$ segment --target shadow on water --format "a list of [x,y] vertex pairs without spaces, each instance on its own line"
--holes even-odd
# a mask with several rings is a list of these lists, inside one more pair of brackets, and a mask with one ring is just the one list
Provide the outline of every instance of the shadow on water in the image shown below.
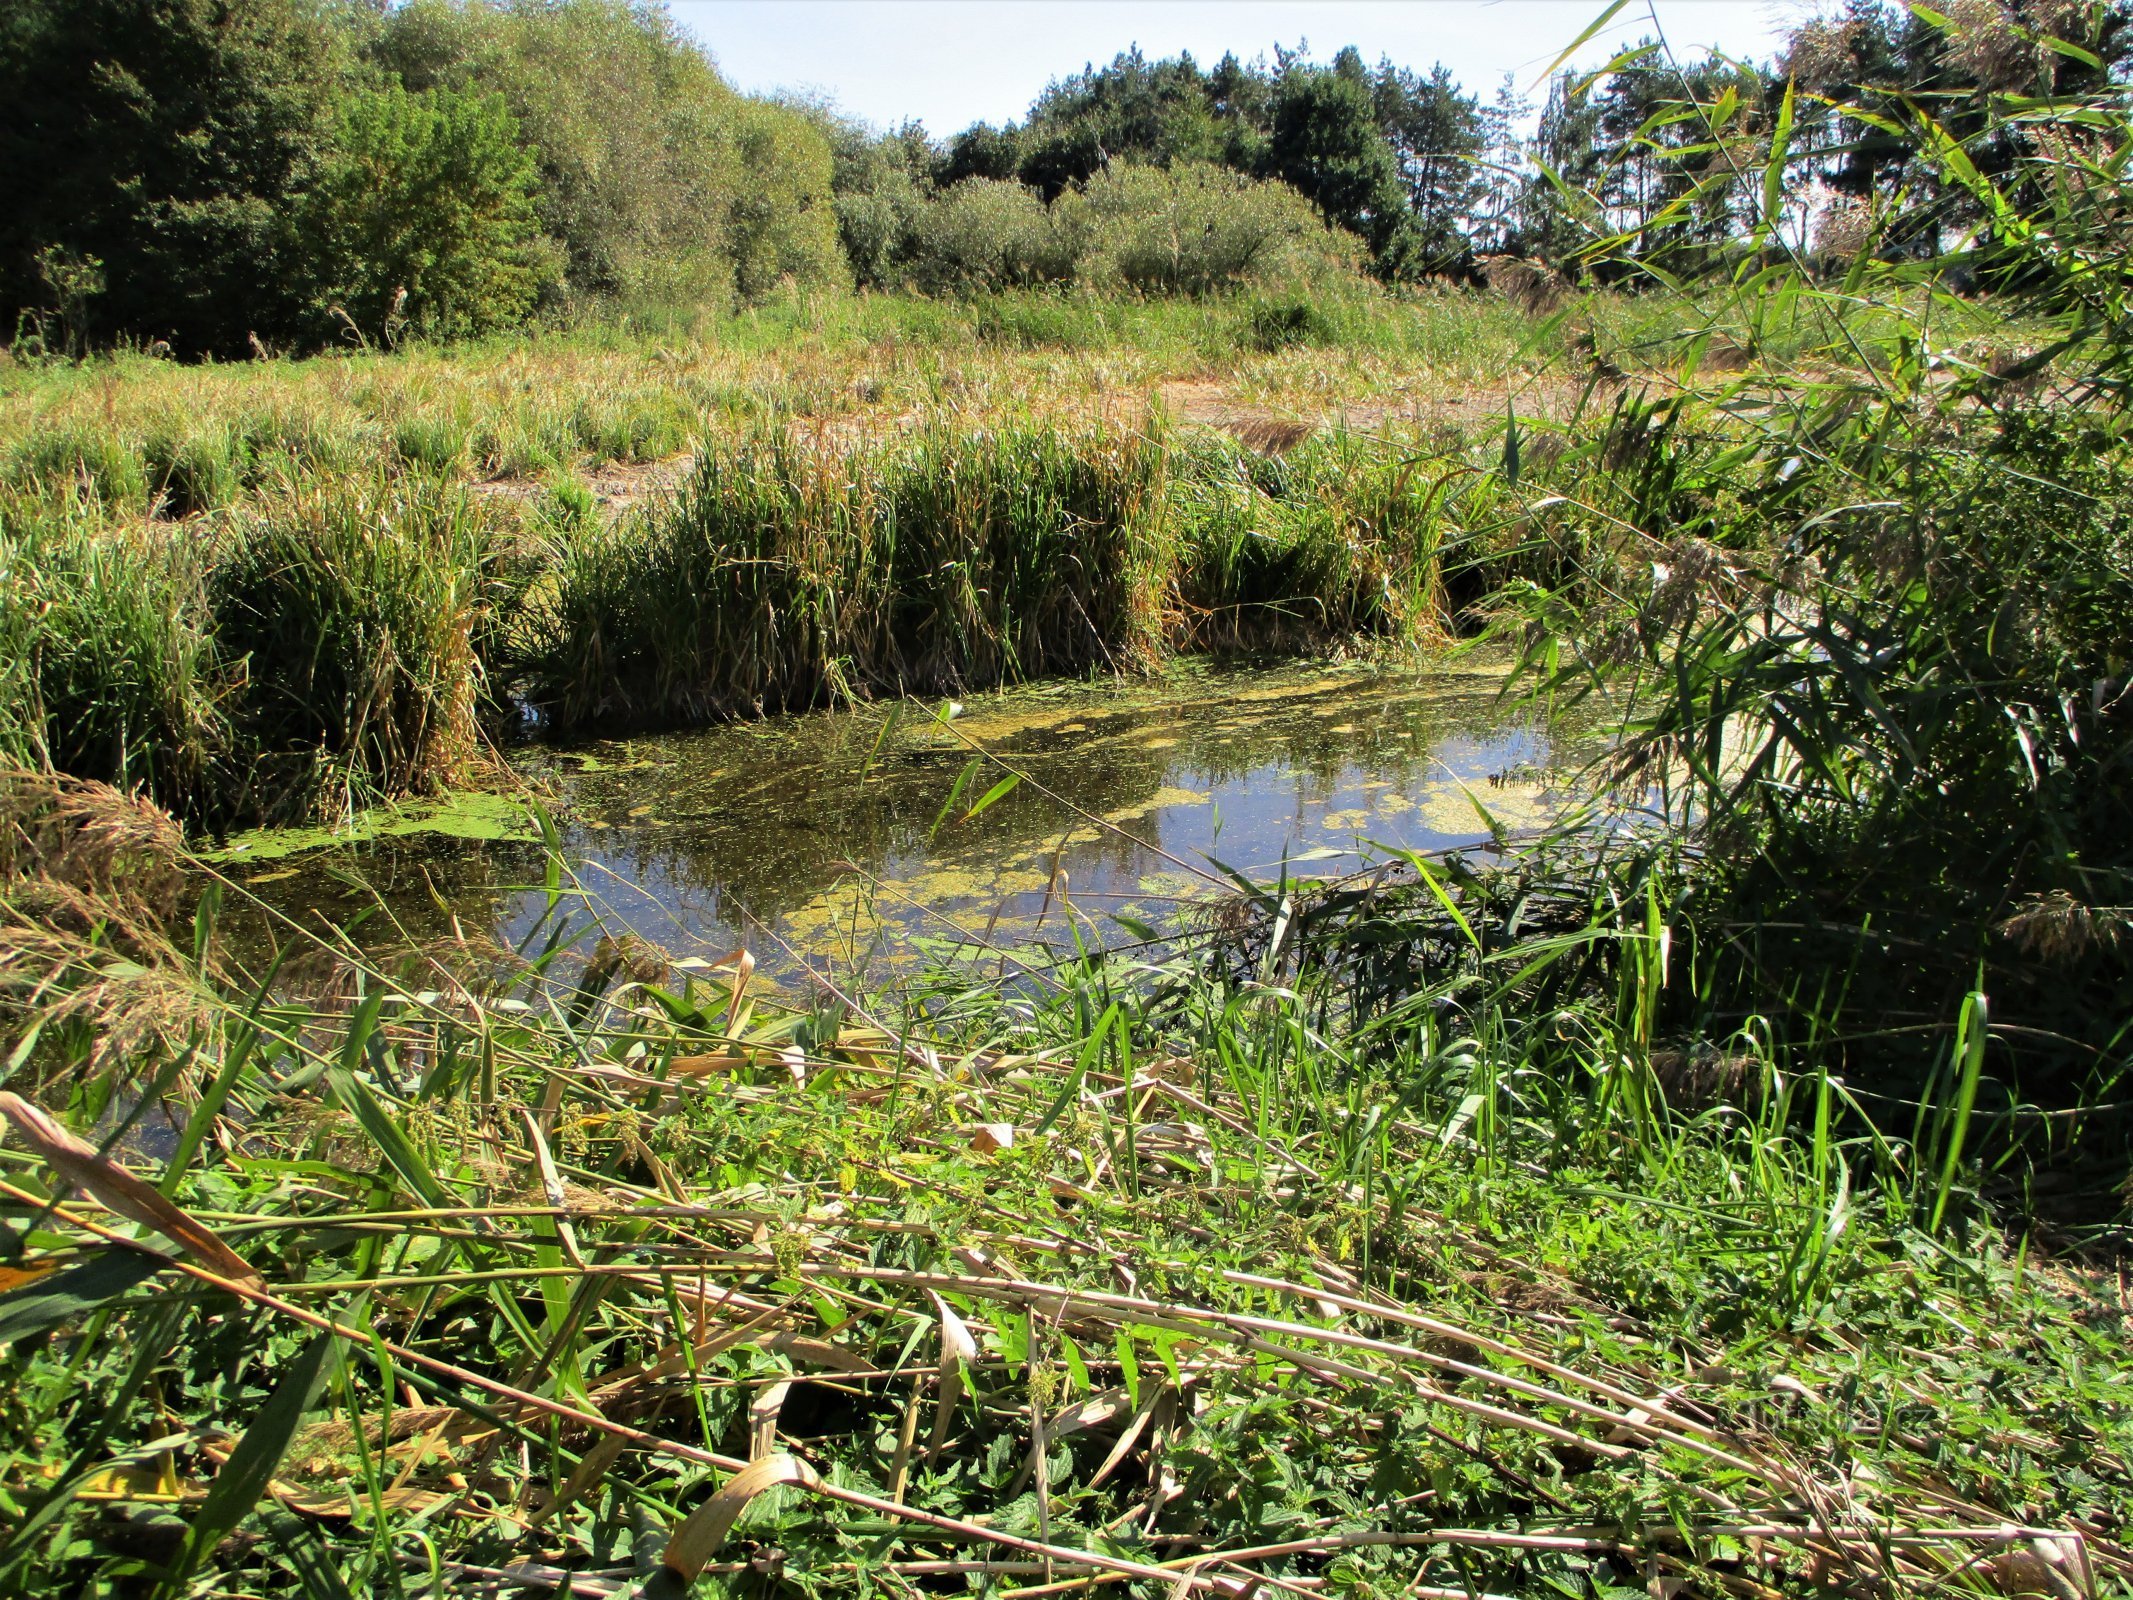
[[[966,698],[954,727],[1033,779],[968,821],[960,816],[999,772],[976,779],[941,820],[970,748],[933,719],[934,704],[793,717],[657,738],[522,750],[513,765],[551,813],[581,887],[610,926],[627,927],[678,954],[720,955],[745,942],[772,970],[805,959],[886,975],[940,942],[1070,943],[1069,920],[1090,941],[1130,938],[1119,918],[1162,926],[1181,903],[1219,890],[1211,859],[1263,879],[1288,862],[1312,876],[1343,872],[1373,843],[1428,850],[1489,840],[1480,806],[1512,834],[1544,822],[1558,796],[1560,738],[1501,695],[1502,671],[1465,657],[1453,666],[1392,669],[1350,665],[1179,669],[1151,683],[1054,682]],[[224,867],[271,905],[316,929],[365,910],[375,937],[423,941],[465,932],[516,942],[539,915],[542,853],[524,826],[502,826],[494,805],[474,809],[475,827],[410,822],[368,841],[260,859],[289,840],[241,840]]]

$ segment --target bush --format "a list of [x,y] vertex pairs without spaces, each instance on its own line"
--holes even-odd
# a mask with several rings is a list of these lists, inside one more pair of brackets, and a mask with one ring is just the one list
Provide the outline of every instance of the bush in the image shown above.
[[1304,197],[1282,184],[1254,180],[1216,166],[1189,164],[1169,168],[1121,167],[1096,175],[1082,192],[1063,195],[1057,207],[1075,218],[1090,240],[1080,275],[1089,284],[1148,292],[1201,294],[1240,285],[1355,271],[1363,260],[1361,248],[1352,237],[1327,229]]
[[778,106],[749,102],[737,110],[734,135],[741,179],[729,211],[728,240],[733,262],[734,288],[743,300],[756,301],[787,284],[804,288],[847,282],[831,195],[832,160],[826,139],[802,114]]
[[488,527],[460,490],[415,478],[349,477],[304,480],[285,487],[242,530],[209,585],[216,637],[226,659],[246,665],[246,686],[235,708],[241,734],[254,754],[253,770],[235,780],[231,802],[244,812],[284,817],[308,811],[342,815],[375,798],[433,791],[462,771],[475,752],[481,671],[474,643],[484,613],[491,546]]
[[297,232],[313,252],[317,302],[350,318],[365,337],[390,340],[399,324],[447,338],[474,334],[520,322],[556,275],[556,262],[538,240],[533,199],[535,165],[501,96],[440,88],[411,93],[396,85],[352,99],[343,110],[336,146],[296,214]]
[[1014,181],[973,178],[950,187],[926,207],[917,227],[914,279],[927,292],[969,292],[1068,282],[1074,277],[1080,254],[1080,241],[1059,227],[1054,214],[1033,191]]

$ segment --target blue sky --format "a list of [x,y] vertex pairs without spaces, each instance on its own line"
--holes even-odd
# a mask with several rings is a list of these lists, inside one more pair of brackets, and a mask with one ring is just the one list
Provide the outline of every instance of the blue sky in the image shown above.
[[[1605,0],[669,0],[676,20],[710,49],[731,81],[750,92],[785,90],[824,94],[848,112],[882,127],[915,116],[939,136],[975,121],[1018,119],[1049,78],[1113,56],[1136,42],[1152,57],[1188,49],[1206,65],[1231,48],[1244,58],[1304,39],[1321,61],[1353,42],[1373,64],[1382,53],[1417,69],[1442,61],[1470,89],[1490,96],[1506,71],[1526,85],[1605,8]],[[1812,0],[1634,0],[1578,58],[1586,65],[1606,60],[1611,43],[1628,42],[1651,30],[1653,15],[1678,51],[1714,46],[1734,54],[1768,55],[1785,25],[1815,10]]]

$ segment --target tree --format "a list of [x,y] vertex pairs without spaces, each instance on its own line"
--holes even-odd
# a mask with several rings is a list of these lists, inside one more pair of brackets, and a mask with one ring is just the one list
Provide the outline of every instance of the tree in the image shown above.
[[557,274],[554,252],[542,249],[534,208],[535,165],[501,96],[440,88],[413,93],[394,85],[354,97],[344,110],[338,144],[296,214],[299,240],[314,253],[318,304],[338,308],[367,337],[389,332],[398,320],[425,332],[451,337],[518,323]]
[[784,286],[833,285],[845,281],[832,192],[832,159],[827,142],[807,120],[784,107],[749,101],[741,106],[734,137],[743,179],[729,212],[728,231],[736,291],[743,300],[758,300]]
[[1414,269],[1426,272],[1463,271],[1472,254],[1469,237],[1472,215],[1488,189],[1480,164],[1487,138],[1477,100],[1460,92],[1448,69],[1440,65],[1424,77],[1383,59],[1370,85],[1379,129],[1393,153],[1406,190],[1409,211],[1408,244]]
[[1283,76],[1275,99],[1265,161],[1268,173],[1291,185],[1313,202],[1326,222],[1361,236],[1383,260],[1407,219],[1406,198],[1395,156],[1380,133],[1368,83],[1331,69],[1293,66]]
[[802,107],[827,137],[831,159],[831,198],[841,246],[856,285],[867,288],[885,288],[897,281],[909,257],[937,154],[920,123],[907,122],[889,134],[879,134],[823,104]]
[[1005,180],[1016,178],[1023,152],[1018,129],[1012,123],[1002,130],[982,121],[954,136],[942,161],[933,174],[935,185],[944,189],[968,179]]
[[[578,295],[668,299],[716,298],[734,292],[740,275],[752,285],[838,281],[844,275],[829,192],[827,142],[806,113],[747,99],[725,83],[701,49],[657,6],[641,0],[412,0],[388,13],[375,51],[380,64],[409,87],[476,88],[502,94],[539,164],[538,207],[542,226],[566,251],[568,286]],[[778,205],[791,209],[790,226],[767,213]],[[745,274],[736,272],[740,253],[750,258]]]
[[78,309],[90,338],[165,339],[182,354],[242,353],[252,338],[292,337],[306,316],[285,221],[290,198],[310,181],[331,140],[336,102],[352,75],[357,13],[315,0],[9,0],[0,15],[0,244],[0,313],[11,323],[51,307],[38,258],[102,262],[103,290]]
[[1471,245],[1477,253],[1488,254],[1510,251],[1516,242],[1520,199],[1528,173],[1528,151],[1523,129],[1532,111],[1531,100],[1519,91],[1515,75],[1506,73],[1490,105],[1479,112],[1484,145],[1481,161],[1483,170],[1482,189],[1470,221]]
[[1068,186],[1082,184],[1117,160],[1167,167],[1178,162],[1204,162],[1221,158],[1226,137],[1209,99],[1209,81],[1189,54],[1150,62],[1136,46],[1100,69],[1090,66],[1070,78],[1053,81],[1032,107],[1022,134],[1023,154],[1018,170],[1022,179],[1050,200]]

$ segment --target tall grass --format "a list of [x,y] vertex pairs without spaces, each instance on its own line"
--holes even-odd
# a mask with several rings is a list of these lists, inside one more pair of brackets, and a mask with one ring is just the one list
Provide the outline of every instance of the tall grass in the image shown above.
[[942,422],[901,440],[865,440],[767,430],[704,449],[684,486],[657,506],[588,537],[570,537],[555,553],[554,601],[532,656],[542,693],[560,724],[693,720],[812,705],[860,692],[912,692],[1148,660],[1157,642],[1157,587],[1165,565],[1161,444],[1131,429],[1027,423],[958,428]]
[[1207,650],[1309,648],[1353,637],[1381,637],[1414,644],[1447,627],[1438,545],[1447,528],[1434,494],[1442,464],[1432,470],[1418,441],[1337,434],[1314,437],[1287,456],[1264,456],[1218,433],[1190,442],[1175,472],[1178,528],[1172,635],[1188,648]]
[[[124,1064],[175,1096],[78,1104],[76,1127],[116,1121],[90,1145],[10,1093],[0,1194],[40,1215],[21,1285],[0,1294],[19,1406],[0,1418],[0,1469],[23,1511],[0,1526],[0,1584],[184,1577],[192,1593],[381,1591],[493,1575],[604,1594],[678,1595],[803,1573],[813,1581],[1041,1587],[1076,1580],[1166,1596],[1221,1568],[1309,1592],[1558,1593],[1660,1573],[1691,1587],[1736,1573],[1751,1537],[1758,1593],[1819,1594],[1834,1562],[1883,1594],[1941,1593],[2013,1551],[2069,1584],[2133,1575],[2126,1414],[2110,1381],[2066,1377],[2116,1359],[2109,1292],[2033,1269],[1950,1187],[1853,1137],[1792,1138],[1792,1109],[1831,1094],[1737,1041],[1746,1064],[1702,1096],[1650,1072],[1632,1026],[1660,974],[1643,896],[1596,914],[1523,864],[1520,884],[1415,857],[1405,884],[1347,887],[1349,913],[1427,921],[1465,955],[1382,1009],[1347,1006],[1341,950],[1293,920],[1305,886],[1278,885],[1228,934],[1252,945],[1243,976],[1191,942],[1131,959],[1031,951],[1011,987],[942,964],[898,996],[770,991],[745,959],[682,965],[583,914],[580,887],[554,862],[545,913],[517,952],[441,946],[392,971],[321,945],[276,992],[169,947],[129,966],[165,1024],[133,1033]],[[1592,950],[1611,976],[1535,1006],[1548,975],[1494,960],[1524,904],[1554,919],[1560,971]],[[79,1081],[100,1035],[56,1026],[15,1051],[19,1084]],[[0,977],[11,1044],[99,969],[53,950],[67,987],[30,1004]],[[8,856],[14,895],[73,860],[53,827],[43,852]],[[168,1156],[147,1161],[120,1141],[145,1115],[172,1118]],[[1967,1256],[1929,1241],[1929,1209],[1970,1229]],[[92,1200],[147,1223],[127,1238]],[[87,1014],[125,1005],[107,977]]]
[[477,749],[481,668],[474,641],[487,605],[492,529],[460,488],[431,478],[311,477],[285,485],[240,527],[209,579],[217,647],[245,676],[237,713],[253,768],[238,808],[268,813],[347,812],[372,799],[429,792],[463,774]]
[[0,676],[0,760],[16,767],[45,767],[152,793],[170,805],[190,810],[208,798],[231,743],[228,706],[235,684],[218,653],[205,590],[207,552],[141,529],[113,532],[77,503],[0,503]]

